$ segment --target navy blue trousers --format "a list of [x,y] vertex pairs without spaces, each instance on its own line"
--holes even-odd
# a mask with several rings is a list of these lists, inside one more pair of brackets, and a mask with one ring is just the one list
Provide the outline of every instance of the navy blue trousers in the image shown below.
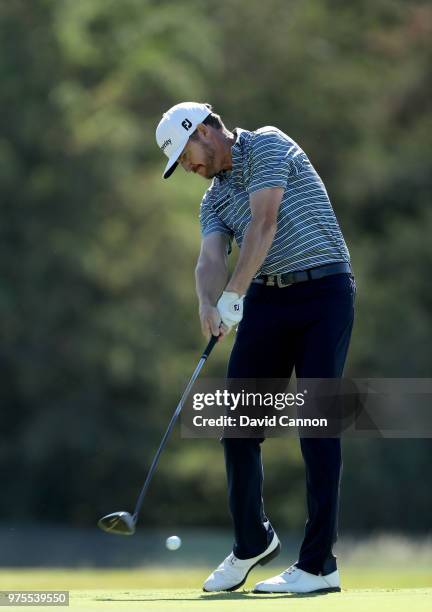
[[[254,284],[250,286],[244,301],[244,316],[238,328],[228,367],[227,378],[290,378],[294,368],[297,378],[336,378],[342,376],[350,339],[354,317],[355,282],[352,274],[338,274],[281,288]],[[340,438],[300,438],[300,446],[305,465],[308,515],[297,566],[307,572],[328,574],[336,569],[336,561],[332,548],[337,536],[340,484],[342,466]],[[266,519],[262,495],[263,473],[260,444],[264,439],[224,438],[223,442],[227,476],[229,505],[233,521],[235,537],[233,552],[240,558],[249,558],[261,553],[267,546],[267,532],[263,524]],[[289,488],[289,481],[280,485]]]

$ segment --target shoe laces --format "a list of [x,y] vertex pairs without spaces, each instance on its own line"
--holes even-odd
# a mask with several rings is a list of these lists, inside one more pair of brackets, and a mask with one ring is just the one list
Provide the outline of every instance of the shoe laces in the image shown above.
[[238,560],[238,559],[233,553],[229,553],[231,554],[220,564],[216,570],[216,572],[220,572],[222,571],[225,573],[230,573],[230,570],[234,568]]
[[292,565],[284,571],[283,570],[282,574],[290,575],[294,574],[297,570],[298,568],[294,565]]
[[227,562],[232,566],[234,566],[238,560],[238,559],[232,552],[227,558]]

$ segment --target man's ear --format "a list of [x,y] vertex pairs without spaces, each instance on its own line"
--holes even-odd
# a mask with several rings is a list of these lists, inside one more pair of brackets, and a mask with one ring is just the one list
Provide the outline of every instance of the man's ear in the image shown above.
[[201,123],[197,125],[197,128],[196,128],[199,133],[200,136],[202,136],[207,139],[209,136],[209,127],[202,123]]

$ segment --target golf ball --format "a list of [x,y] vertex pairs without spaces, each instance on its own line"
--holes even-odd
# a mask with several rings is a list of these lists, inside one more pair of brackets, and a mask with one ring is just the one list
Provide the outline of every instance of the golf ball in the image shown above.
[[175,536],[171,536],[166,539],[166,546],[168,550],[172,550],[173,551],[178,549],[181,545],[181,541],[180,537],[173,535]]

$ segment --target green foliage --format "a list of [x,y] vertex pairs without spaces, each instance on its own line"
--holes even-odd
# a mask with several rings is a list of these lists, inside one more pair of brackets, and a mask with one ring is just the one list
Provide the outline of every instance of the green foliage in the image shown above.
[[[10,0],[0,6],[0,173],[2,222],[0,226],[0,297],[3,418],[0,439],[3,496],[0,502],[0,516],[90,524],[110,507],[129,506],[203,344],[198,323],[193,271],[199,246],[198,205],[206,185],[197,177],[184,177],[180,170],[168,181],[160,180],[164,162],[154,142],[154,129],[163,111],[183,99],[210,101],[229,127],[253,128],[272,123],[289,133],[305,148],[325,181],[350,246],[358,282],[358,311],[348,370],[356,376],[429,376],[431,359],[431,293],[429,288],[431,216],[428,209],[431,177],[430,44],[431,8],[422,2],[358,2],[269,0],[265,3],[242,0],[220,2],[129,0]],[[221,445],[216,442],[181,441],[175,435],[151,490],[152,502],[147,512],[154,523],[227,524]],[[349,481],[344,513],[346,528],[386,527],[388,519],[385,504],[376,506],[372,490],[384,481],[394,483],[386,489],[387,506],[399,503],[401,487],[428,464],[428,444],[394,442],[388,456],[401,458],[397,468],[378,453],[359,478],[355,465],[368,445],[346,446]],[[271,441],[264,445],[269,513],[288,528],[303,527],[303,466],[295,441]],[[423,529],[429,526],[424,508],[431,497],[420,487],[410,490],[411,506],[394,521],[393,528]],[[206,372],[223,375],[232,339],[216,350]],[[360,521],[351,500],[360,494],[373,520]]]

